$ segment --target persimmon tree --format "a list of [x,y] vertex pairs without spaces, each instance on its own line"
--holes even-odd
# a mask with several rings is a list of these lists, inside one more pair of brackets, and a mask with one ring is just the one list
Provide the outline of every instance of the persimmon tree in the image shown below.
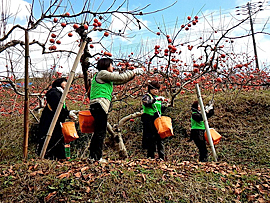
[[[216,25],[209,25],[210,29],[205,32],[200,36],[186,38],[182,33],[191,32],[193,28],[197,26],[201,21],[208,22],[208,19],[203,15],[199,18],[196,14],[194,17],[188,16],[185,22],[179,25],[177,21],[172,35],[167,33],[166,25],[162,28],[158,27],[159,31],[155,34],[164,40],[159,40],[159,44],[154,45],[147,55],[149,59],[145,59],[145,63],[151,76],[158,80],[163,84],[162,88],[167,92],[171,100],[171,106],[178,94],[185,94],[186,91],[193,92],[195,88],[195,83],[200,83],[203,89],[217,91],[224,91],[228,89],[236,90],[242,90],[259,89],[265,86],[269,86],[269,65],[264,64],[260,69],[256,68],[255,63],[255,56],[252,56],[248,51],[245,53],[236,51],[237,47],[234,44],[236,40],[242,40],[250,36],[249,34],[238,36],[233,35],[234,30],[239,29],[249,18],[243,19],[235,24],[222,25],[222,23]],[[269,34],[265,32],[263,27],[261,31],[256,33],[265,35]]]
[[[5,75],[1,75],[2,90],[8,90],[8,94],[12,94],[14,99],[0,109],[5,114],[5,109],[9,108],[9,115],[16,109],[11,107],[17,97],[24,96],[23,90],[22,73],[25,43],[19,36],[23,36],[25,31],[30,32],[30,41],[31,53],[38,55],[40,59],[30,56],[31,77],[33,85],[29,87],[30,95],[39,97],[31,97],[32,109],[44,106],[44,95],[52,80],[57,77],[66,76],[69,71],[68,67],[73,61],[82,40],[82,32],[88,37],[87,45],[81,60],[82,74],[77,76],[84,78],[84,87],[74,83],[67,98],[73,102],[82,102],[86,105],[90,103],[86,95],[89,90],[91,79],[95,72],[94,68],[98,59],[102,57],[109,57],[114,59],[114,68],[119,72],[140,67],[146,67],[146,74],[124,85],[115,86],[113,103],[121,102],[126,103],[130,97],[137,98],[145,93],[148,80],[154,79],[160,81],[162,89],[170,101],[172,107],[176,97],[194,91],[195,83],[200,83],[203,90],[222,91],[243,89],[247,90],[269,85],[269,74],[267,66],[260,69],[254,68],[254,58],[247,54],[240,54],[235,52],[234,41],[250,36],[248,35],[234,36],[232,32],[250,19],[246,18],[234,25],[218,26],[210,24],[207,17],[202,15],[187,16],[183,22],[176,21],[173,31],[168,28],[166,24],[157,26],[156,30],[146,29],[158,39],[156,44],[140,44],[146,49],[140,49],[137,53],[133,52],[125,54],[116,52],[112,49],[112,45],[117,42],[118,38],[128,39],[130,32],[135,29],[140,30],[146,27],[143,20],[144,15],[152,14],[161,10],[147,12],[148,6],[131,10],[124,8],[128,5],[128,1],[124,1],[119,5],[114,1],[102,11],[103,4],[98,5],[96,11],[89,9],[93,2],[89,0],[85,0],[80,11],[76,11],[69,2],[55,0],[43,6],[34,0],[30,5],[26,26],[19,25],[7,26],[12,17],[8,12],[2,11],[4,17],[1,22],[0,53],[5,60]],[[138,111],[124,117],[115,119],[115,125],[108,124],[108,130],[118,144],[122,158],[127,155],[121,136],[121,128],[125,122],[140,116],[142,112]],[[190,33],[203,22],[211,28],[201,36],[190,37]],[[121,23],[121,28],[114,28],[115,22]],[[39,14],[35,13],[36,4],[39,9]],[[47,71],[40,71],[39,66]]]
[[[93,3],[91,0],[85,0],[80,11],[76,11],[69,1],[61,1],[55,0],[44,4],[33,0],[28,9],[29,12],[26,25],[17,24],[11,25],[9,22],[16,19],[16,14],[12,16],[7,6],[2,8],[1,34],[0,39],[0,53],[5,60],[5,71],[1,77],[2,84],[11,91],[13,90],[16,95],[25,96],[22,90],[23,86],[29,85],[23,83],[21,79],[24,74],[21,70],[25,64],[21,63],[25,56],[24,51],[26,46],[25,41],[17,36],[23,36],[26,31],[30,36],[29,46],[32,48],[30,52],[41,57],[38,61],[35,57],[31,57],[31,76],[33,83],[30,95],[42,97],[48,88],[50,83],[54,78],[63,76],[59,70],[63,67],[63,61],[69,63],[73,60],[77,53],[78,47],[83,39],[82,36],[87,36],[89,49],[96,49],[95,53],[89,57],[95,61],[102,57],[112,57],[109,48],[113,41],[109,43],[103,40],[111,36],[126,38],[127,31],[134,27],[141,29],[145,26],[142,20],[143,16],[157,12],[167,8],[155,11],[146,12],[149,5],[131,10],[128,7],[128,1],[123,1],[120,5],[116,5],[116,1],[113,1],[103,12],[100,8],[104,6],[103,3],[97,6],[96,11],[90,9]],[[49,77],[44,80],[38,79],[46,75],[38,71],[37,66],[44,66],[44,64],[51,66],[46,74]],[[114,20],[118,21],[122,24],[122,28],[117,30],[113,29]],[[36,3],[40,9],[39,14],[35,14],[36,8]],[[46,86],[44,85],[37,87],[39,81],[45,82]],[[84,76],[88,75],[88,71],[85,70],[83,65],[83,70]],[[86,91],[88,90],[87,81],[87,77],[85,77]],[[40,99],[41,108],[44,100]],[[2,1],[2,5],[5,5],[5,1]],[[123,8],[127,5],[127,9]]]

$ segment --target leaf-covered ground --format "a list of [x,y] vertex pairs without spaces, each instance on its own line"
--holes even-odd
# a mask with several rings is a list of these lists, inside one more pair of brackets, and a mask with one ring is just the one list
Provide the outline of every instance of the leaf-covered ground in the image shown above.
[[186,161],[182,162],[174,162],[170,163],[163,161],[144,159],[136,160],[115,161],[111,160],[104,164],[94,163],[89,163],[85,161],[58,162],[33,160],[23,164],[17,164],[7,167],[1,167],[1,201],[6,202],[249,202],[266,202],[270,201],[270,168],[261,170],[260,169],[252,170],[240,165],[231,165],[225,162],[217,163],[202,163]]
[[[210,147],[208,146],[210,158],[208,163],[198,163],[198,151],[193,142],[187,142],[190,125],[190,106],[192,101],[196,99],[196,95],[188,95],[177,99],[174,108],[167,109],[166,114],[172,117],[175,135],[165,141],[166,161],[146,159],[146,151],[141,148],[142,125],[139,118],[125,124],[125,128],[122,130],[124,142],[128,150],[129,158],[125,160],[119,160],[117,152],[110,147],[109,139],[106,139],[104,150],[104,158],[109,159],[107,164],[91,163],[87,162],[89,144],[91,135],[85,134],[80,134],[80,138],[72,143],[72,160],[64,162],[41,160],[35,155],[34,148],[30,142],[27,161],[22,161],[22,151],[23,119],[16,117],[0,120],[0,202],[270,202],[270,127],[269,123],[270,111],[270,97],[269,90],[244,93],[228,92],[220,93],[215,95],[215,114],[209,121],[210,127],[214,127],[223,137],[220,143],[215,146],[219,161],[214,163]],[[110,122],[113,123],[130,112],[139,110],[138,102],[132,100],[126,108],[121,108],[121,103],[114,107],[109,116]],[[206,104],[212,95],[202,95]]]

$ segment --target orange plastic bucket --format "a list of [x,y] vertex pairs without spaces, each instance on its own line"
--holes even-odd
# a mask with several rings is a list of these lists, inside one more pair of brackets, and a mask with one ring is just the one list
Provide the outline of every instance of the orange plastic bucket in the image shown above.
[[173,131],[171,118],[166,116],[162,116],[155,119],[154,124],[157,130],[159,135],[160,135],[161,139],[165,139],[163,138],[169,137],[173,135]]
[[[218,144],[220,141],[220,139],[223,137],[213,128],[209,128],[209,129],[213,142],[214,145]],[[205,132],[205,138],[208,144],[209,144],[209,143],[206,131]]]
[[88,112],[87,110],[85,111],[80,111],[79,114],[79,123],[80,129],[82,133],[90,133],[94,132],[94,118],[91,114],[89,110]]
[[78,138],[79,138],[79,137],[76,130],[75,125],[75,123],[73,122],[65,122],[63,123],[62,124],[62,131],[64,138],[65,143],[68,143]]

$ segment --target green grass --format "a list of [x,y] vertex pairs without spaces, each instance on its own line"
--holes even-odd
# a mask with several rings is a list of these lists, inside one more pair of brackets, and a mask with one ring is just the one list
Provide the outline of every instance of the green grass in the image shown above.
[[[197,97],[193,94],[177,98],[174,108],[168,108],[165,114],[172,118],[175,135],[165,141],[166,161],[162,162],[146,159],[146,151],[141,149],[142,125],[139,118],[125,124],[122,134],[129,156],[126,160],[119,161],[117,152],[110,148],[109,139],[106,139],[104,150],[104,158],[110,159],[107,164],[101,165],[94,163],[90,164],[86,162],[89,152],[87,148],[91,138],[91,134],[82,134],[78,131],[80,138],[71,143],[72,160],[63,163],[49,160],[40,160],[35,153],[33,143],[29,144],[27,161],[23,161],[22,154],[23,132],[23,120],[22,116],[1,117],[0,122],[0,202],[169,202],[243,202],[270,201],[270,157],[269,132],[270,97],[269,90],[237,93],[231,92],[215,94],[215,114],[209,121],[210,127],[214,127],[223,137],[220,143],[215,146],[218,157],[218,162],[214,163],[209,145],[210,163],[198,163],[198,151],[193,142],[186,142],[190,129],[190,105]],[[118,103],[110,114],[109,119],[110,123],[114,124],[121,118],[132,112],[140,110],[139,102],[132,101],[132,105],[126,105],[129,101]],[[203,96],[205,103],[211,98],[206,92]]]

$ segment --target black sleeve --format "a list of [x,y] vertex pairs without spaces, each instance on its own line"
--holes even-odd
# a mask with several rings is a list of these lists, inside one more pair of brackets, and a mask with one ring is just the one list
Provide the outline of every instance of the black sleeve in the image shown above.
[[[62,93],[56,90],[53,90],[49,92],[48,93],[46,96],[47,103],[48,103],[54,112],[55,112],[57,108],[61,98],[62,94]],[[68,118],[69,114],[69,111],[66,106],[64,109],[63,107],[60,113],[60,116],[63,118]]]
[[197,122],[203,121],[203,118],[201,114],[197,112],[196,113],[192,113],[192,119],[193,119]]
[[207,118],[209,118],[214,115],[214,109],[210,109],[212,110],[209,110],[208,114],[207,112],[206,114]]
[[56,110],[60,101],[61,97],[62,94],[58,91],[52,89],[51,92],[50,90],[46,96],[47,103],[49,104],[53,111],[57,111]]

